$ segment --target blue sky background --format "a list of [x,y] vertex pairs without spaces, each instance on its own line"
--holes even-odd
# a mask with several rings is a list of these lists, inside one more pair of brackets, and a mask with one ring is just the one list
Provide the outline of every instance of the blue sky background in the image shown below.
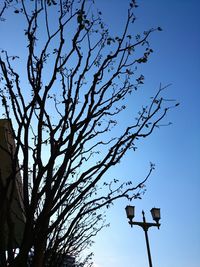
[[[166,93],[166,97],[176,99],[181,103],[180,107],[171,111],[165,121],[172,121],[172,125],[158,129],[148,138],[138,144],[138,150],[133,154],[128,154],[124,159],[121,164],[108,174],[113,177],[136,181],[144,178],[148,171],[150,161],[156,164],[156,169],[146,184],[147,191],[141,200],[132,202],[136,207],[136,220],[142,220],[141,210],[145,210],[147,220],[151,221],[150,210],[153,206],[161,208],[161,229],[153,228],[149,230],[153,267],[200,267],[200,229],[199,225],[200,217],[199,205],[200,201],[200,184],[199,173],[200,159],[199,155],[200,145],[200,109],[199,105],[200,63],[200,22],[199,18],[200,6],[200,1],[196,0],[139,0],[139,7],[135,12],[137,20],[131,32],[136,34],[152,27],[162,26],[163,31],[153,34],[150,40],[154,51],[148,63],[141,66],[140,70],[145,77],[145,84],[141,89],[140,94],[145,104],[151,95],[157,91],[160,83],[164,85],[172,83]],[[118,201],[113,208],[108,210],[107,219],[111,226],[101,231],[95,239],[94,254],[95,267],[147,267],[148,263],[143,230],[135,226],[131,229],[127,221],[124,209],[128,201]],[[114,34],[121,30],[125,22],[126,12],[129,2],[128,0],[96,0],[96,6],[102,11],[105,21]],[[17,22],[18,16],[15,20],[0,24],[1,35],[7,37],[1,40],[0,46],[23,56],[24,51],[20,47],[21,37],[18,31],[24,27]],[[123,117],[124,122],[129,118]],[[129,102],[130,107],[134,104]]]
[[[142,90],[153,93],[158,87],[160,82],[164,85],[172,83],[166,94],[170,98],[176,99],[182,104],[177,109],[172,111],[167,117],[167,121],[172,121],[173,125],[156,130],[153,135],[138,146],[138,150],[133,157],[128,155],[117,169],[112,174],[127,177],[142,177],[147,172],[150,160],[156,164],[156,169],[147,183],[147,191],[142,200],[138,200],[133,203],[136,207],[136,220],[142,220],[141,210],[145,210],[147,219],[151,221],[150,209],[155,206],[161,208],[161,229],[151,228],[149,232],[153,266],[172,267],[200,267],[200,230],[199,226],[200,216],[199,204],[200,200],[200,183],[199,174],[200,158],[199,154],[200,142],[200,108],[199,104],[200,64],[200,23],[199,18],[200,2],[196,0],[173,0],[167,1],[159,0],[138,1],[139,7],[136,12],[137,21],[133,31],[138,32],[153,27],[159,26],[163,28],[163,32],[152,35],[151,42],[154,52],[148,64],[142,66],[141,70],[145,77],[145,84]],[[95,252],[95,261],[96,267],[124,266],[129,267],[147,267],[148,263],[144,234],[141,228],[137,227],[129,228],[124,209],[128,202],[122,201],[109,211],[107,218],[112,225],[100,233],[96,239]],[[111,27],[114,32],[120,30],[125,19],[126,11],[129,1],[124,0],[97,1],[106,21]]]

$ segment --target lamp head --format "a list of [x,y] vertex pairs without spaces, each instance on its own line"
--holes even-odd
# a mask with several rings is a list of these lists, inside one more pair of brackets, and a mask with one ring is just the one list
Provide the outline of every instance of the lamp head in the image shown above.
[[160,208],[152,208],[151,211],[152,217],[154,221],[156,221],[157,224],[159,224],[159,221],[161,217],[160,216]]
[[135,215],[135,206],[132,206],[128,205],[127,207],[126,205],[126,209],[125,207],[127,217],[130,221],[131,223]]

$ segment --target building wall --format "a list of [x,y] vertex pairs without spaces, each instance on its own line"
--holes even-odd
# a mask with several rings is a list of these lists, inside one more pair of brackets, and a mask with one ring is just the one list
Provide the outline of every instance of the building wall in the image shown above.
[[0,250],[5,250],[9,247],[12,248],[16,248],[20,247],[22,239],[24,228],[25,217],[23,209],[23,204],[22,185],[20,173],[18,168],[18,164],[17,160],[14,160],[15,145],[11,130],[11,126],[10,121],[4,119],[0,119],[0,204],[0,241]]

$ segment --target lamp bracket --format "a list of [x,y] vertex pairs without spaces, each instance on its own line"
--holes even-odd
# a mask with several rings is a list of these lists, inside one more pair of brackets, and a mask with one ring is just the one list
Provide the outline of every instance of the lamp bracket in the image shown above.
[[132,228],[133,225],[137,225],[143,228],[144,231],[148,231],[149,228],[154,226],[159,228],[161,224],[159,223],[153,223],[143,222],[129,221],[129,223],[131,226]]

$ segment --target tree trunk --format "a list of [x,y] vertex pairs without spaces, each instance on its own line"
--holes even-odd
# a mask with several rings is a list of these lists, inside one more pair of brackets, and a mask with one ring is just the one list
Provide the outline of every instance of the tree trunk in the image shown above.
[[44,265],[44,259],[45,251],[46,243],[44,239],[42,241],[40,238],[34,247],[34,252],[33,263],[33,267],[43,267]]

